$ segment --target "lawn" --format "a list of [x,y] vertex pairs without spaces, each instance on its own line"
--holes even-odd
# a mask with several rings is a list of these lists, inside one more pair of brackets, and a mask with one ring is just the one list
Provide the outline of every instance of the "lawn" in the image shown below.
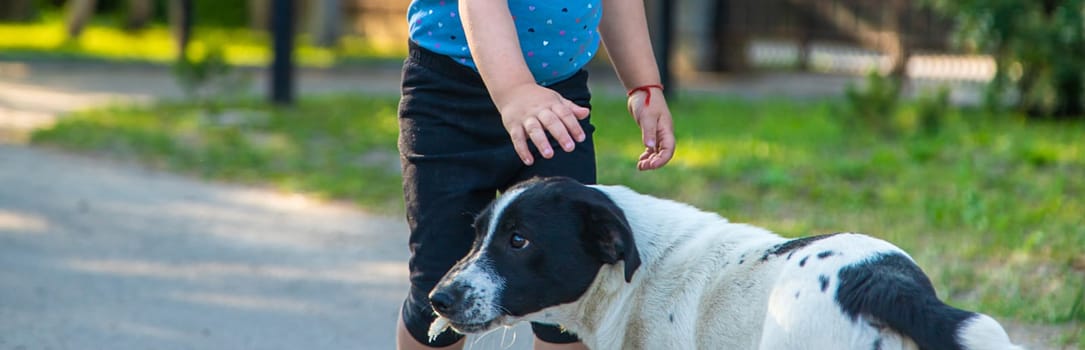
[[[954,110],[940,117],[936,132],[925,132],[917,125],[915,105],[904,105],[894,134],[875,132],[842,116],[841,101],[758,101],[688,97],[673,106],[679,143],[675,160],[661,171],[636,172],[634,162],[640,151],[638,131],[625,112],[624,100],[597,99],[593,112],[599,155],[600,182],[626,185],[651,194],[685,201],[740,222],[749,222],[791,236],[850,231],[863,232],[892,241],[910,252],[931,276],[942,297],[951,304],[1029,323],[1078,323],[1085,321],[1085,154],[1085,124],[1029,121],[1016,116]],[[212,116],[188,103],[164,103],[143,107],[116,107],[75,113],[52,128],[32,135],[36,144],[105,155],[208,178],[267,185],[329,198],[353,201],[371,210],[400,216],[402,205],[396,141],[396,99],[353,95],[306,97],[295,108],[275,109],[253,101],[230,102],[221,114]],[[1071,344],[1085,340],[1085,331],[1079,327],[1062,341]]]
[[[0,59],[37,60],[48,59],[137,62],[157,64],[172,64],[177,56],[177,44],[168,27],[160,22],[141,30],[132,32],[121,30],[118,20],[103,16],[97,17],[87,25],[82,34],[74,40],[68,38],[61,13],[45,13],[39,21],[24,23],[10,23],[0,22]],[[190,56],[200,58],[212,47],[221,48],[228,63],[241,66],[266,66],[271,60],[270,38],[267,32],[241,28],[228,28],[212,26],[196,26],[193,30],[190,46]],[[325,67],[346,62],[381,60],[401,60],[405,53],[405,45],[383,45],[357,37],[346,36],[333,48],[323,48],[310,45],[306,35],[298,35],[295,56],[298,63],[304,66]]]

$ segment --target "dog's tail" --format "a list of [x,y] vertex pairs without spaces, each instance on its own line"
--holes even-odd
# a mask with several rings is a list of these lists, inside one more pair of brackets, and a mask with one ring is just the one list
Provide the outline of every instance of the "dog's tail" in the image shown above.
[[1023,350],[1023,348],[1012,344],[1006,332],[999,323],[987,315],[975,313],[972,318],[965,321],[957,330],[957,338],[962,344],[964,349],[975,350],[985,349],[1000,350]]
[[879,321],[889,328],[911,339],[921,350],[1018,350],[1023,349],[1011,343],[1007,334],[998,322],[986,315],[962,310],[947,305],[937,298],[935,291],[928,278],[912,260],[901,253],[893,252],[877,255],[862,262],[844,267],[839,271],[840,283],[837,292],[836,299],[843,311],[855,320],[861,315]]

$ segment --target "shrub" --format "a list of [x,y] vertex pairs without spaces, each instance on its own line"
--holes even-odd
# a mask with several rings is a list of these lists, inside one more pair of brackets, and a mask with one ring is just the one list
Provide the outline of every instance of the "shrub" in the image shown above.
[[944,124],[944,120],[950,109],[949,89],[943,86],[932,92],[928,90],[919,95],[916,101],[916,113],[920,134],[926,136],[932,136],[938,134],[941,130]]
[[221,112],[221,107],[224,101],[237,97],[249,83],[249,77],[242,72],[238,71],[226,61],[223,47],[219,45],[209,45],[205,55],[199,58],[189,57],[180,57],[173,66],[173,75],[188,99],[196,101],[210,115],[216,115]]
[[957,22],[957,39],[965,48],[989,54],[995,58],[997,68],[995,76],[988,88],[985,100],[987,107],[1000,107],[1006,93],[1015,90],[1018,97],[1014,103],[1017,109],[1033,116],[1082,117],[1085,113],[1085,0],[929,0],[936,9],[955,18]]
[[848,85],[845,91],[846,111],[847,122],[855,123],[859,126],[863,126],[875,131],[884,136],[892,136],[896,134],[896,129],[893,121],[899,105],[900,87],[900,81],[896,78],[883,76],[875,72],[871,72],[867,76],[864,88],[858,88],[852,84]]

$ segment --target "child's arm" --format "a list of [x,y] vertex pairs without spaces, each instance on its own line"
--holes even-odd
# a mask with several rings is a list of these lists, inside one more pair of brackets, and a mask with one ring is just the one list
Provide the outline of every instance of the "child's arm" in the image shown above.
[[[659,73],[651,46],[644,6],[642,0],[603,0],[603,15],[599,30],[617,73],[627,91],[640,87],[660,84]],[[637,169],[646,170],[660,168],[670,160],[674,153],[675,143],[672,118],[661,88],[651,88],[631,93],[628,102],[628,109],[642,129],[642,138],[647,149],[640,157]]]
[[527,166],[534,162],[527,143],[530,138],[544,158],[551,158],[553,154],[547,135],[547,131],[566,151],[572,151],[575,146],[574,139],[579,142],[586,138],[577,120],[588,117],[589,110],[565,99],[556,92],[538,85],[526,64],[519,43],[507,0],[460,0],[459,5],[460,15],[473,58],[492,98],[500,113],[505,127],[509,133],[516,152]]

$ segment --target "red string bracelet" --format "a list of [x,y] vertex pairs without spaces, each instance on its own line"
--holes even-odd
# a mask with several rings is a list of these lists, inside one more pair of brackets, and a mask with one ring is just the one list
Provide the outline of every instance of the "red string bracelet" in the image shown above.
[[663,86],[659,84],[651,84],[649,85],[645,85],[636,87],[628,91],[627,95],[630,96],[639,91],[643,91],[647,93],[645,100],[645,106],[648,106],[650,104],[651,94],[651,88],[657,88],[663,91]]

